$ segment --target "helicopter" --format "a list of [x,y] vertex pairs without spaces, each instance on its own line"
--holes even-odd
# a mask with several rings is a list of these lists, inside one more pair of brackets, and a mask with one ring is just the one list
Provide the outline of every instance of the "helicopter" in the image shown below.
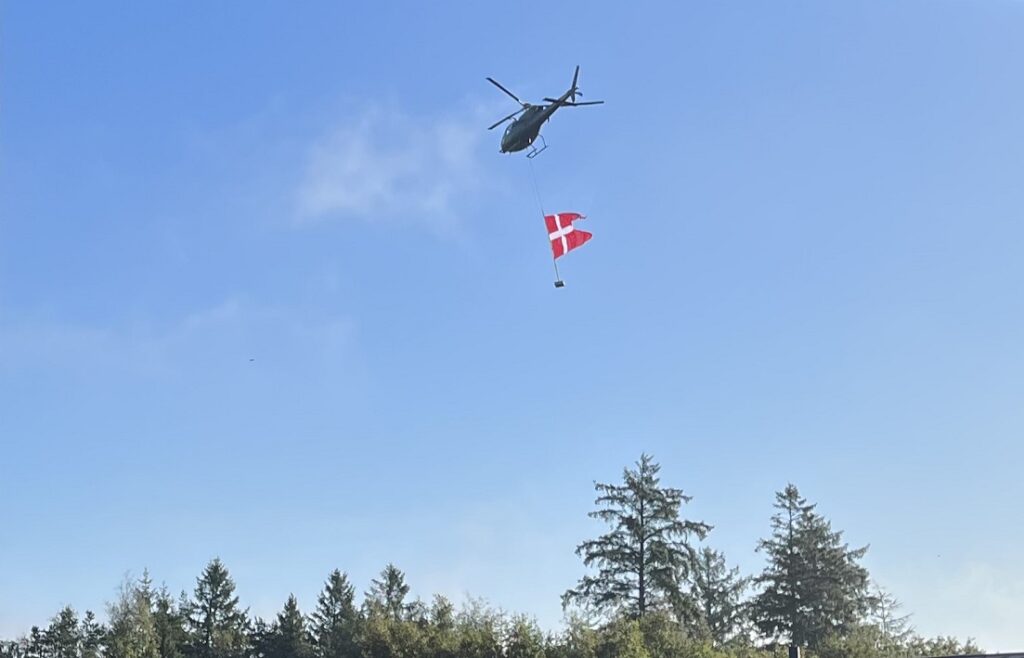
[[[502,136],[500,147],[500,153],[510,153],[520,151],[530,147],[531,151],[526,156],[531,159],[548,147],[540,133],[541,127],[559,107],[573,107],[602,104],[604,101],[577,102],[575,97],[583,95],[577,84],[580,66],[576,66],[571,88],[558,98],[544,98],[545,104],[531,104],[523,101],[491,77],[485,78],[521,105],[521,109],[507,116],[490,126],[487,130],[491,130],[507,121],[512,120]],[[539,136],[543,145],[539,150],[533,144]]]

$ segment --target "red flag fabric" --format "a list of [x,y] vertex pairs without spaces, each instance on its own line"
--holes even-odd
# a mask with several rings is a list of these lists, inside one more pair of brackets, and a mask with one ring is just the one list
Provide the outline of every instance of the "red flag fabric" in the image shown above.
[[578,213],[568,212],[545,216],[546,223],[553,253],[556,259],[587,242],[593,234],[574,228],[573,221],[586,218]]

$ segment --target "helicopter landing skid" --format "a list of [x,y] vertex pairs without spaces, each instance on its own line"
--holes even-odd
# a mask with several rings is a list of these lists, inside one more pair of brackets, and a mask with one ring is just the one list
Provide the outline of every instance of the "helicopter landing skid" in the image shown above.
[[535,146],[531,145],[531,150],[526,156],[529,160],[535,157],[545,150],[548,146],[542,135],[537,134],[543,145],[539,149]]

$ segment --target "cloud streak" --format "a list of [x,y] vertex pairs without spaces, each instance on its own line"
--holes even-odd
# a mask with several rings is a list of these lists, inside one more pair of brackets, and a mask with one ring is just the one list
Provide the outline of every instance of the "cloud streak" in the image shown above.
[[343,121],[316,140],[307,151],[303,179],[297,191],[298,218],[303,223],[346,220],[360,220],[373,223],[394,222],[424,226],[439,232],[451,231],[458,223],[458,218],[467,201],[480,193],[483,187],[478,156],[481,133],[479,116],[429,118],[415,117],[395,111],[371,108],[354,120]]

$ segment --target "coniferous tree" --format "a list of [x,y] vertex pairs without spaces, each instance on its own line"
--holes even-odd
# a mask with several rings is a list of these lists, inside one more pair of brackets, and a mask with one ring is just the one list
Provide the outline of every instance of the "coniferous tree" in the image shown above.
[[596,654],[598,658],[650,658],[650,654],[647,650],[639,620],[623,617],[612,622],[601,635],[601,641],[597,648]]
[[691,619],[696,609],[682,584],[690,577],[696,558],[696,551],[687,541],[692,535],[702,539],[712,528],[706,523],[680,519],[680,507],[691,499],[679,489],[661,487],[658,473],[661,467],[644,453],[634,469],[624,469],[622,485],[594,483],[599,495],[594,503],[600,508],[588,515],[612,525],[612,530],[599,538],[581,543],[576,550],[587,566],[597,566],[598,574],[581,578],[576,588],[568,590],[563,597],[563,606],[579,602],[600,611],[618,611],[635,618],[642,618],[649,610],[672,609],[680,619]]
[[493,611],[482,600],[470,600],[463,607],[457,616],[456,631],[458,638],[458,648],[457,655],[461,658],[494,658],[501,655],[501,641],[500,630],[504,621],[500,613]]
[[210,562],[197,582],[193,600],[189,605],[186,621],[189,636],[185,652],[190,658],[244,658],[247,651],[248,627],[247,612],[239,608],[238,597],[234,595],[235,586],[227,570],[218,558]]
[[913,627],[909,624],[910,615],[901,615],[899,611],[902,605],[897,598],[875,584],[870,599],[869,622],[879,630],[884,646],[880,648],[890,653],[898,651],[913,635]]
[[740,576],[738,568],[728,569],[724,556],[719,551],[706,547],[700,552],[693,574],[692,594],[700,611],[703,629],[714,646],[720,646],[741,635],[747,623],[747,606],[744,600],[744,594],[750,582],[750,578]]
[[103,625],[98,622],[94,614],[91,610],[87,610],[84,615],[80,625],[81,643],[81,658],[99,658],[104,655],[102,649],[106,635],[106,630]]
[[122,583],[117,600],[108,605],[109,630],[106,636],[106,657],[111,658],[158,658],[158,639],[152,612],[152,601],[153,595],[148,573],[144,573],[143,578],[138,581],[128,578]]
[[26,654],[28,658],[49,658],[51,654],[47,645],[46,636],[45,631],[34,625],[31,628],[26,644]]
[[53,658],[78,658],[82,640],[77,615],[73,608],[66,605],[53,619],[43,635],[44,639],[43,644],[47,655]]
[[815,505],[808,503],[791,483],[784,491],[777,493],[775,507],[779,510],[772,518],[772,538],[759,541],[758,550],[765,552],[769,563],[756,581],[764,590],[753,600],[752,609],[757,627],[766,636],[785,639],[799,646],[816,647],[828,637],[845,633],[862,621],[867,611],[869,599],[867,595],[868,573],[857,561],[866,553],[867,547],[852,549],[842,542],[842,533],[833,531],[829,522],[814,512]]
[[426,640],[426,655],[430,658],[458,658],[458,644],[454,606],[446,597],[436,594],[430,608],[428,634]]
[[165,585],[155,595],[153,603],[153,621],[157,642],[158,655],[162,658],[183,658],[187,636],[185,628],[185,610],[187,610],[187,597],[183,591],[181,595],[181,603],[176,605]]
[[381,612],[396,621],[407,618],[409,608],[405,602],[410,588],[405,582],[405,578],[403,572],[392,564],[389,563],[382,572],[379,580],[375,579],[371,581],[371,588],[365,595],[368,607],[375,612]]
[[504,658],[543,658],[545,643],[544,635],[534,620],[524,615],[517,615],[511,619],[507,625],[503,644],[504,646]]
[[354,601],[354,589],[346,575],[338,570],[334,570],[330,575],[318,599],[317,607],[311,616],[311,632],[316,655],[320,658],[354,658],[360,654],[357,639],[359,628],[359,614]]
[[300,612],[294,595],[290,595],[283,609],[270,629],[265,642],[266,648],[263,655],[267,658],[310,658],[313,654],[313,649],[303,616]]

